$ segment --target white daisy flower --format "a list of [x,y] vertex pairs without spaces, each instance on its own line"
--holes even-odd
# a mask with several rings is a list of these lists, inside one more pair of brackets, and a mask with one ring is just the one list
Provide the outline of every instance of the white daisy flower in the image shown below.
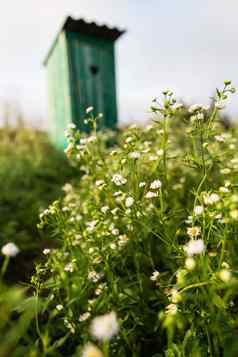
[[126,138],[125,142],[128,143],[132,142],[133,141],[133,137],[130,137],[130,136]]
[[176,304],[182,301],[182,296],[177,289],[173,288],[172,290],[171,288],[171,299],[172,303],[175,303]]
[[212,205],[216,203],[220,200],[220,196],[218,194],[214,193],[210,194],[209,196],[209,194],[205,195],[204,198],[204,203],[207,205]]
[[101,277],[100,274],[95,271],[92,271],[88,273],[88,279],[95,283],[99,281]]
[[104,180],[96,180],[96,183],[95,181],[96,186],[100,186],[104,184],[105,183]]
[[174,105],[174,109],[178,110],[184,108],[184,105],[181,103],[177,103]]
[[57,306],[56,304],[56,309],[59,311],[63,310],[63,305],[59,304]]
[[190,112],[188,113],[194,113],[201,110],[202,109],[202,105],[198,104],[194,104],[190,106],[188,111]]
[[169,314],[174,315],[176,314],[178,309],[176,304],[170,304],[166,306],[166,313]]
[[154,281],[158,281],[158,280],[160,276],[160,274],[156,269],[152,274],[150,278],[150,280]]
[[109,209],[110,209],[109,206],[105,206],[101,207],[101,212],[104,214],[106,214]]
[[141,155],[139,152],[130,152],[128,156],[129,156],[129,158],[135,159],[139,159]]
[[111,180],[116,186],[118,186],[125,185],[127,181],[126,177],[125,179],[121,174],[114,174]]
[[221,110],[225,108],[225,102],[221,100],[219,102],[218,100],[215,104],[216,109]]
[[86,110],[86,114],[87,114],[91,113],[94,109],[94,107],[92,106],[88,107]]
[[201,239],[197,239],[199,240],[191,240],[185,247],[184,245],[184,249],[187,255],[190,256],[201,254],[205,251],[205,245],[203,240]]
[[224,135],[222,133],[221,135],[217,135],[214,137],[216,141],[221,142],[225,142],[225,138],[226,139]]
[[73,266],[73,264],[71,263],[69,263],[65,265],[64,270],[65,272],[69,272],[72,273],[74,269]]
[[153,189],[157,189],[161,188],[162,184],[160,180],[158,179],[154,181],[150,184],[150,188]]
[[117,247],[116,243],[112,243],[111,242],[110,247],[112,250],[116,250],[117,248]]
[[119,238],[118,243],[119,247],[123,247],[128,243],[129,239],[126,235],[120,235]]
[[187,234],[192,238],[199,236],[201,233],[201,228],[196,226],[192,227],[187,228]]
[[127,197],[125,201],[125,205],[128,209],[129,208],[132,206],[133,206],[134,202],[134,198],[132,197]]
[[105,288],[106,290],[106,283],[102,283],[100,284],[99,284],[95,291],[95,295],[98,296],[102,294],[100,293],[102,293]]
[[90,343],[88,344],[84,347],[82,354],[82,357],[103,357],[103,353],[96,346]]
[[159,156],[163,156],[164,152],[164,150],[162,149],[160,149],[156,151],[156,154]]
[[201,215],[203,213],[204,209],[205,208],[201,205],[198,205],[194,207],[194,214],[197,216]]
[[230,191],[227,187],[223,187],[223,186],[219,188],[219,191],[223,193],[229,193]]
[[111,233],[115,236],[116,236],[120,234],[119,229],[115,228],[114,227],[111,231]]
[[3,255],[10,257],[15,257],[20,251],[17,245],[11,242],[10,242],[6,244],[2,247],[1,251]]
[[90,312],[86,312],[84,313],[79,316],[79,322],[83,322],[87,320],[91,316]]
[[145,198],[151,199],[152,198],[158,197],[158,192],[156,192],[148,191],[145,196]]
[[117,334],[119,330],[119,327],[116,314],[114,311],[110,312],[110,313],[94,318],[91,325],[91,335],[99,340],[110,340],[113,336]]

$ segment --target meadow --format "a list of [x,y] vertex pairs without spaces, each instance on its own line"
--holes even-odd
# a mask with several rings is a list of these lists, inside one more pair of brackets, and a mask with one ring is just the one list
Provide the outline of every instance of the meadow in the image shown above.
[[[39,135],[30,137],[25,132],[18,151],[8,141],[0,147],[2,164],[0,173],[4,184],[0,199],[0,209],[6,209],[0,216],[2,252],[0,303],[0,357],[59,357],[128,357],[176,357],[237,356],[238,344],[237,292],[238,284],[238,157],[237,153],[238,139],[236,126],[223,126],[220,116],[235,88],[226,80],[222,89],[218,90],[210,106],[195,104],[187,107],[177,101],[173,91],[165,90],[159,99],[155,99],[150,108],[152,119],[150,124],[142,128],[135,125],[118,132],[96,130],[101,115],[88,108],[85,114],[85,120],[91,129],[90,134],[80,133],[72,123],[65,134],[69,142],[65,152],[68,161],[50,146],[46,138],[39,144]],[[27,258],[29,247],[33,249],[35,266],[26,277],[18,274]],[[28,139],[37,152],[29,150]]]

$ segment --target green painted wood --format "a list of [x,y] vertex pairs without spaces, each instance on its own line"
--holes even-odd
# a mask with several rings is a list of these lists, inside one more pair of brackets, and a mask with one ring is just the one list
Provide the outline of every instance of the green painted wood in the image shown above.
[[88,127],[84,124],[85,112],[89,106],[94,106],[94,114],[103,113],[103,118],[100,123],[100,127],[115,128],[117,121],[116,84],[115,72],[114,41],[81,34],[77,32],[71,32],[63,30],[58,37],[51,51],[46,63],[49,87],[51,129],[50,130],[51,136],[53,141],[57,147],[62,148],[66,147],[66,141],[64,131],[68,124],[71,122],[75,123],[80,130],[88,131]]
[[69,76],[68,59],[66,38],[65,33],[61,33],[56,42],[55,46],[49,59],[47,65],[48,88],[49,96],[50,123],[49,128],[51,137],[53,142],[58,147],[63,149],[66,145],[66,139],[64,133],[64,131],[67,126],[72,120],[72,113]]
[[117,122],[117,114],[116,91],[115,67],[114,51],[114,47],[110,48],[110,49],[106,48],[102,50],[103,52],[101,56],[102,76],[104,79],[102,88],[103,92],[104,104],[105,126],[110,128],[114,128]]
[[[67,35],[70,71],[70,79],[72,100],[73,122],[82,130],[86,130],[83,120],[86,108],[90,106],[94,107],[95,114],[99,113],[103,113],[104,117],[100,124],[100,128],[105,127],[114,128],[117,122],[116,86],[114,55],[114,44],[112,41],[96,39],[88,36],[83,36],[76,33],[69,32]],[[93,71],[97,71],[95,74]]]

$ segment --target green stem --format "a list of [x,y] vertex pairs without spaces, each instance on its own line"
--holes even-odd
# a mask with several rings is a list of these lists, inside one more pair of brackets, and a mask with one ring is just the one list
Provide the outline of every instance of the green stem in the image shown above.
[[160,204],[161,212],[161,216],[163,216],[164,208],[163,196],[163,192],[161,188],[159,193],[160,197]]
[[[205,181],[207,177],[207,174],[205,174],[202,179],[201,182],[200,182],[196,192],[196,199],[197,201],[197,197],[199,194],[203,184]],[[196,202],[195,200],[195,204],[196,206]]]
[[219,261],[219,265],[218,268],[221,269],[221,266],[224,259],[225,254],[226,240],[226,234],[225,237],[221,242],[222,246],[221,253]]
[[206,164],[205,160],[204,145],[203,130],[203,128],[200,133],[200,137],[201,149],[202,156],[203,170],[203,176],[206,176]]
[[164,170],[165,184],[167,187],[167,151],[168,133],[168,121],[165,115],[163,122],[163,140],[162,144],[163,154],[163,162]]
[[209,281],[204,281],[206,282],[195,283],[187,286],[181,290],[179,292],[181,293],[185,291],[193,288],[200,287],[206,285],[207,285],[211,282]]
[[9,256],[5,256],[5,257],[1,270],[1,278],[3,278],[7,269],[10,259],[10,258]]
[[103,342],[103,349],[104,357],[109,357],[109,341],[105,339]]
[[207,337],[208,345],[208,351],[210,355],[212,355],[212,351],[213,351],[211,340],[209,330],[207,326],[206,325],[205,323],[205,329]]
[[208,128],[207,133],[208,135],[211,128],[211,126],[217,114],[217,110],[215,107],[209,119],[207,127]]
[[39,325],[38,315],[39,305],[39,296],[38,287],[35,296],[35,317],[36,331],[39,337],[42,344],[43,352],[42,350],[43,355],[42,357],[47,355],[46,350],[47,348],[45,344],[44,338],[42,337]]
[[206,241],[209,242],[210,236],[212,229],[213,225],[213,221],[211,219],[209,226],[207,237]]

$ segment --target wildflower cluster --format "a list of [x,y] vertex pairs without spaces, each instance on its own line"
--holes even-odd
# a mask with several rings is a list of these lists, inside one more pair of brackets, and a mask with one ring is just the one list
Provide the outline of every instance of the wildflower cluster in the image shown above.
[[[75,130],[70,135],[70,148],[65,151],[75,165],[79,165],[83,177],[76,183],[66,185],[64,198],[54,203],[42,217],[40,226],[50,228],[57,243],[53,249],[44,250],[44,263],[38,266],[33,281],[37,293],[45,302],[42,314],[47,310],[47,339],[44,335],[45,325],[39,326],[40,336],[45,355],[53,349],[58,354],[63,345],[66,356],[80,348],[84,356],[149,356],[167,355],[172,356],[219,356],[237,350],[236,333],[238,325],[236,313],[237,288],[238,284],[237,275],[238,194],[237,179],[238,171],[237,138],[235,131],[225,132],[218,120],[220,109],[217,103],[227,99],[228,94],[235,91],[226,80],[223,91],[217,90],[217,95],[210,109],[201,105],[194,105],[187,109],[180,105],[171,91],[164,90],[162,100],[155,100],[152,106],[153,122],[144,129],[132,126],[120,134],[115,145],[109,145],[107,140],[112,134],[94,132],[83,136]],[[102,341],[102,345],[88,344],[92,337],[97,340]]]

